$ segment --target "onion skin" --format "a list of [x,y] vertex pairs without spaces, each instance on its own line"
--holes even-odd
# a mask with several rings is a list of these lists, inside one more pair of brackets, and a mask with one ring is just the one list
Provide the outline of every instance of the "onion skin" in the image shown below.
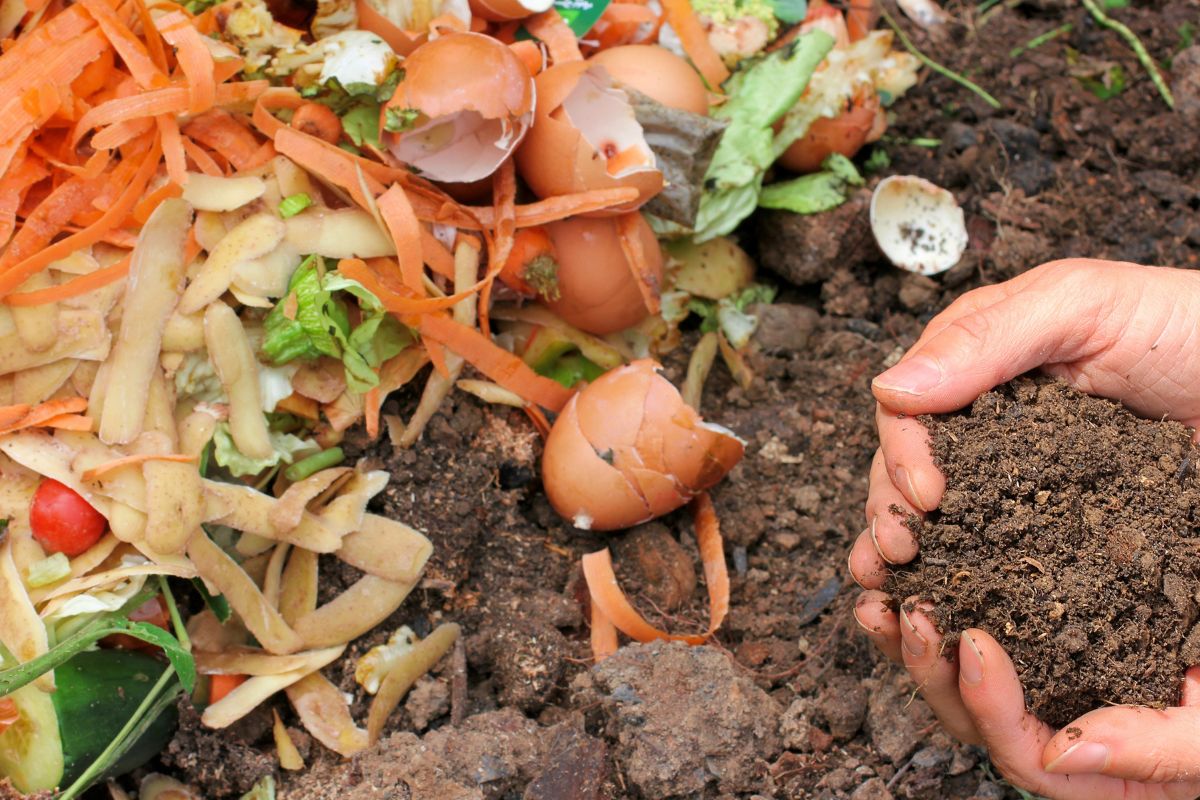
[[820,169],[823,161],[836,152],[851,159],[867,143],[878,139],[884,131],[878,123],[882,112],[877,96],[872,93],[865,101],[857,101],[846,111],[834,118],[821,118],[815,121],[804,136],[789,146],[778,162],[787,169],[800,173],[811,173]]
[[745,446],[736,436],[704,423],[698,414],[684,403],[677,389],[659,373],[659,364],[645,358],[610,371],[571,398],[556,421],[546,442],[542,465],[543,483],[550,501],[557,512],[580,528],[603,531],[627,528],[673,511],[721,480],[742,458]]
[[621,206],[594,212],[588,216],[609,216],[635,210],[661,191],[663,184],[662,172],[657,169],[641,169],[619,178],[608,174],[606,162],[592,147],[577,128],[555,115],[592,64],[585,61],[559,63],[539,74],[535,79],[537,100],[533,125],[516,151],[515,158],[520,175],[536,195],[542,199],[592,190],[625,187],[637,188],[639,194],[635,200]]
[[[545,229],[553,244],[558,266],[558,299],[547,302],[548,307],[570,324],[595,335],[605,335],[629,328],[645,319],[649,313],[620,242],[618,218],[591,218],[575,217],[546,225]],[[662,254],[653,230],[635,211],[638,219],[637,230],[646,259],[661,285],[662,279]]]

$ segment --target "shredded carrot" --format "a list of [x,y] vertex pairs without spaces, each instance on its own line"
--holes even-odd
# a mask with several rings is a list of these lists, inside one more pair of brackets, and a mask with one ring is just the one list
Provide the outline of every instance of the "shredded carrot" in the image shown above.
[[213,109],[190,120],[183,128],[183,132],[194,141],[220,154],[239,170],[251,169],[257,158],[260,142],[252,132],[239,122],[228,112],[222,109]]
[[410,202],[402,186],[395,184],[376,199],[378,209],[395,245],[401,278],[404,285],[418,296],[425,296],[423,284],[423,249],[421,237],[421,226],[417,219]]
[[285,123],[274,116],[274,111],[293,111],[306,102],[295,89],[284,87],[274,87],[264,92],[256,101],[252,117],[253,122],[260,132],[273,140],[278,129],[287,127]]
[[880,14],[875,0],[850,0],[844,13],[849,37],[851,42],[857,41],[866,37],[876,25]]
[[86,65],[78,77],[71,82],[71,92],[77,97],[85,100],[95,93],[108,86],[113,79],[114,65],[115,67],[114,51],[110,49],[104,49],[98,58]]
[[619,646],[617,629],[596,603],[592,603],[590,617],[590,642],[595,663],[599,662],[616,652]]
[[426,226],[422,224],[420,233],[422,258],[425,264],[438,274],[450,280],[454,280],[454,265],[452,253],[432,233]]
[[[8,422],[0,430],[0,434],[4,434],[33,427],[38,427],[50,420],[65,414],[72,414],[84,411],[87,407],[87,398],[73,397],[47,401],[38,405],[27,408],[26,413],[19,418]],[[10,413],[5,413],[0,416],[5,419],[10,419]],[[17,409],[21,406],[15,406],[8,409]]]
[[190,138],[185,136],[183,142],[185,152],[199,171],[211,176],[220,176],[224,174],[222,169],[205,149]]
[[367,208],[369,204],[360,184],[365,183],[368,190],[377,195],[383,192],[384,186],[369,174],[364,175],[366,181],[360,181],[352,155],[305,133],[282,126],[275,134],[274,140],[277,151],[293,160],[300,166],[325,181],[346,191],[360,207]]
[[[543,225],[573,216],[611,208],[625,204],[637,198],[638,190],[632,187],[591,190],[579,193],[548,198],[528,204],[515,206],[515,226],[521,228]],[[487,207],[466,206],[462,208],[474,218],[474,225],[468,218],[456,219],[454,224],[475,231],[480,226],[492,227],[495,221],[493,210]]]
[[93,427],[93,420],[86,416],[70,414],[63,414],[52,418],[41,423],[42,427],[75,431],[91,431]]
[[617,227],[622,250],[649,314],[658,314],[661,308],[660,295],[661,289],[658,278],[650,267],[643,246],[641,226],[645,224],[637,211],[618,217]]
[[0,247],[7,243],[16,227],[17,213],[30,188],[50,175],[41,159],[30,157],[22,160],[19,165],[8,172],[0,179]]
[[539,291],[525,280],[525,268],[537,258],[545,256],[553,258],[555,254],[553,243],[543,227],[525,228],[517,232],[509,255],[498,277],[506,286],[527,297],[535,297]]
[[162,16],[156,20],[156,27],[167,42],[176,48],[176,55],[180,67],[188,81],[189,102],[188,113],[199,114],[211,109],[216,102],[217,86],[214,76],[215,63],[211,52],[205,44],[201,35],[190,23],[188,18],[180,11],[173,11]]
[[[83,70],[85,66],[98,58],[109,45],[98,30],[87,32],[75,39],[56,45],[51,45],[45,53],[30,53],[23,56],[28,59],[28,70],[18,70],[11,78],[0,83],[0,142],[17,143],[24,140],[33,130],[49,121],[49,115],[43,117],[31,112],[25,101],[31,88],[67,87]],[[5,54],[8,60],[19,60],[15,49]],[[7,167],[6,159],[0,159],[0,167]]]
[[[181,188],[187,181],[186,153],[177,119],[172,115],[161,115],[155,118],[162,144],[168,176],[172,184]],[[140,222],[144,223],[163,196],[151,200],[151,196],[147,196],[137,207],[137,211],[144,211],[144,216],[135,212]]]
[[335,144],[342,138],[342,126],[340,118],[332,109],[325,105],[314,102],[305,102],[296,108],[289,124],[294,128],[328,143]]
[[210,684],[208,701],[210,705],[215,703],[224,698],[248,679],[248,675],[236,674],[214,674],[209,677]]
[[730,73],[708,39],[708,35],[695,15],[690,0],[661,0],[667,21],[678,36],[686,53],[713,91],[720,91],[721,86],[729,77]]
[[364,405],[365,425],[368,436],[373,440],[377,438],[380,432],[380,417],[382,402],[380,388],[376,386],[369,390],[364,397]]
[[709,494],[705,492],[697,496],[691,504],[697,543],[703,566],[709,597],[709,635],[715,632],[723,622],[728,612],[730,595],[730,586],[718,519]]
[[[117,122],[166,114],[182,114],[188,111],[190,100],[189,89],[182,87],[167,87],[127,97],[115,98],[90,109],[76,125],[73,140],[76,144],[87,131]],[[254,100],[269,87],[268,81],[256,81],[220,84],[217,88],[215,102],[220,105]]]
[[441,375],[444,379],[451,380],[450,370],[447,360],[445,348],[438,342],[432,339],[424,338],[422,344],[427,353],[435,371]]
[[152,59],[144,42],[131,31],[108,3],[103,0],[80,0],[80,4],[91,14],[135,80],[143,89],[162,88],[168,84],[168,78]]
[[490,332],[490,300],[494,279],[503,269],[511,252],[515,233],[515,206],[516,188],[515,165],[513,159],[509,158],[501,166],[493,179],[493,212],[496,222],[492,233],[493,239],[489,244],[489,271],[480,292],[478,307],[479,329],[487,336]]
[[8,271],[13,265],[26,258],[33,257],[53,239],[74,216],[90,207],[102,188],[94,182],[88,182],[74,177],[65,181],[43,198],[27,216],[0,259],[0,275]]
[[29,413],[31,406],[28,404],[19,404],[0,407],[0,428],[5,428],[26,417]]
[[544,413],[535,405],[526,404],[523,409],[544,441],[549,435],[551,427]]
[[123,278],[128,274],[132,257],[128,254],[118,262],[85,275],[81,275],[61,284],[43,289],[27,292],[9,294],[3,298],[3,302],[11,306],[21,307],[43,305],[82,295],[103,287]]
[[578,40],[556,8],[552,7],[546,11],[526,19],[524,23],[527,31],[545,44],[549,53],[550,59],[554,65],[583,59]]
[[437,341],[464,359],[493,381],[517,394],[527,401],[556,412],[565,405],[572,392],[555,381],[537,374],[518,357],[501,348],[478,330],[456,323],[447,314],[424,314],[416,325],[423,337]]
[[94,481],[115,470],[144,463],[148,461],[164,461],[180,463],[194,463],[199,459],[195,456],[180,454],[140,453],[125,456],[100,464],[83,472],[82,479],[89,482]]

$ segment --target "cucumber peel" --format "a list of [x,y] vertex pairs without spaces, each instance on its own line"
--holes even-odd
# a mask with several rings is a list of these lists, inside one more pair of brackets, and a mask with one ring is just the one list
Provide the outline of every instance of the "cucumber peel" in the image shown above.
[[18,791],[25,793],[51,789],[60,785],[64,772],[64,757],[58,720],[51,695],[29,684],[7,696],[16,704],[20,716],[18,720],[0,735],[0,777],[7,777]]

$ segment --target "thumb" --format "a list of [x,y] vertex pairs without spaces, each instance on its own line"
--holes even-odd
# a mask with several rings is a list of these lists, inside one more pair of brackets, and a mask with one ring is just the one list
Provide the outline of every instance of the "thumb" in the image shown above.
[[921,340],[900,363],[878,376],[873,383],[874,394],[882,405],[899,412],[912,414],[949,412],[966,406],[988,390],[1045,363],[1076,360],[1103,349],[1097,333],[1109,293],[1096,286],[1085,292],[1067,291],[1063,277],[1071,274],[1060,269],[1057,275],[1045,274],[1046,280],[1027,285],[1002,300],[965,313],[958,312],[949,322],[935,318],[928,327],[938,332]]
[[1184,781],[1200,781],[1200,739],[1195,734],[1200,728],[1200,707],[1174,707],[1161,710],[1131,707],[1109,707],[1088,713],[1059,732],[1045,747],[1042,757],[1046,772],[1063,775],[1099,774],[1139,782],[1166,783]]

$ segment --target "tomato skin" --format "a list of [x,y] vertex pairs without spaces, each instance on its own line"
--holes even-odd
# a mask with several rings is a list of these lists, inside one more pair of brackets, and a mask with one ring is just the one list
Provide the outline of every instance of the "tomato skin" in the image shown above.
[[248,675],[234,674],[215,674],[210,676],[209,706],[222,699],[248,679]]
[[[160,594],[149,599],[142,605],[129,614],[128,619],[134,622],[146,622],[168,631],[171,623],[168,610]],[[148,651],[152,652],[160,649],[158,646],[125,634],[112,634],[100,640],[100,646],[128,650]]]
[[52,479],[44,479],[36,490],[30,511],[30,522],[34,539],[50,554],[62,552],[69,557],[75,557],[86,551],[102,537],[107,527],[107,520],[82,497],[70,488]]

